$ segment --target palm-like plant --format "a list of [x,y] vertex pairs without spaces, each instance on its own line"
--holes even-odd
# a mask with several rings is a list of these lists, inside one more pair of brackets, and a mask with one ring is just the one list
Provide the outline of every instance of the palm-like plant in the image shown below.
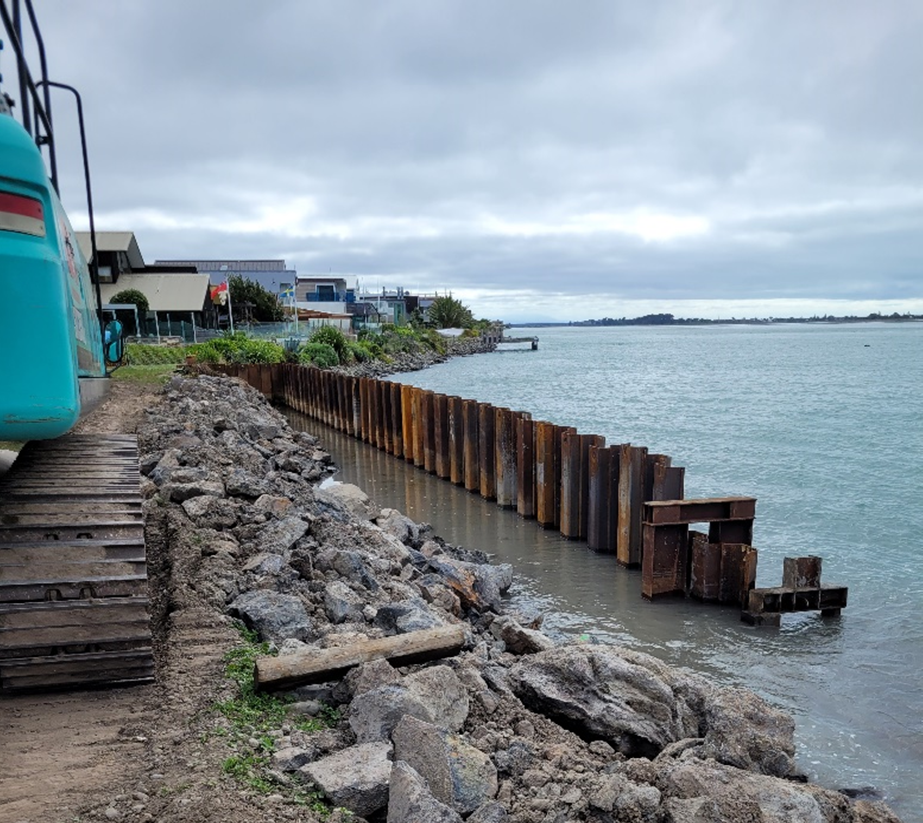
[[429,322],[437,328],[468,328],[473,325],[474,319],[470,309],[456,299],[450,296],[444,296],[435,299],[427,313]]

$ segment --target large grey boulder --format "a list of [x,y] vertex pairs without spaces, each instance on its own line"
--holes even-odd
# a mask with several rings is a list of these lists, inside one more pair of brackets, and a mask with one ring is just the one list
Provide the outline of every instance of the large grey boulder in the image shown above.
[[464,686],[452,670],[446,666],[434,666],[412,674],[397,683],[387,683],[359,694],[353,699],[349,709],[349,723],[360,743],[388,739],[392,731],[404,716],[408,715],[454,731],[462,727],[469,711],[469,699]]
[[407,544],[411,543],[419,537],[419,526],[407,516],[394,508],[384,508],[376,519],[375,523],[387,533],[393,536],[403,543]]
[[263,639],[278,645],[290,637],[304,642],[315,638],[314,624],[308,615],[302,602],[298,597],[267,590],[251,590],[239,596],[229,605],[228,610],[231,616],[240,618],[250,628],[256,630]]
[[397,759],[392,768],[389,795],[387,823],[462,823],[462,817],[454,810],[438,800],[431,794],[425,781],[410,765]]
[[403,682],[401,674],[385,659],[376,659],[361,664],[351,669],[334,688],[334,696],[339,702],[348,703],[358,696],[379,687]]
[[291,516],[271,521],[260,527],[255,534],[253,541],[256,548],[260,551],[283,555],[288,550],[308,531],[309,524],[298,517]]
[[508,651],[519,655],[536,653],[554,648],[554,642],[540,631],[523,627],[509,615],[502,615],[495,618],[490,627],[491,634],[504,642]]
[[613,774],[605,779],[595,794],[589,798],[590,805],[597,810],[611,813],[614,820],[655,821],[659,819],[659,809],[661,801],[661,793],[655,786],[632,783],[623,774]]
[[273,490],[271,484],[240,467],[235,467],[231,471],[225,481],[225,487],[227,494],[240,497],[255,499],[265,494],[271,494]]
[[361,552],[327,548],[319,552],[314,560],[314,564],[317,570],[324,572],[334,571],[339,575],[347,580],[360,584],[368,590],[374,592],[381,587],[367,564],[366,559]]
[[333,581],[328,583],[323,595],[325,613],[331,623],[338,624],[349,621],[356,622],[363,620],[363,610],[365,603],[347,584],[341,581]]
[[505,808],[498,802],[494,801],[485,804],[475,811],[472,815],[467,818],[467,823],[506,823],[509,817]]
[[247,419],[240,428],[252,442],[263,440],[270,441],[282,434],[282,427],[269,414],[254,406],[250,405],[247,409]]
[[392,764],[389,758],[392,748],[388,742],[358,744],[301,767],[300,773],[320,789],[333,804],[347,809],[357,815],[366,816],[387,806]]
[[238,524],[238,509],[236,504],[230,500],[207,495],[202,495],[184,500],[181,505],[185,513],[199,529],[212,529],[218,531],[230,529]]
[[715,688],[703,678],[669,666],[648,655],[625,648],[589,645],[562,647],[521,659],[510,672],[510,686],[525,704],[538,711],[576,726],[584,736],[605,739],[625,755],[653,757],[672,744],[689,738],[705,738],[698,754],[751,771],[784,777],[796,774],[794,759],[794,724],[791,718],[748,690]]
[[502,594],[510,588],[512,581],[512,566],[508,564],[484,564],[455,560],[442,555],[435,555],[429,558],[429,567],[442,577],[445,581],[457,594],[466,608],[473,608],[479,611],[490,610],[497,612],[502,608]]
[[792,823],[844,823],[899,823],[899,819],[882,803],[853,802],[840,793],[815,786],[742,770],[713,761],[697,759],[691,750],[677,759],[657,760],[656,785],[665,798],[664,807],[672,812],[669,819],[680,823],[719,820],[723,823]]
[[467,743],[460,737],[411,716],[405,716],[395,728],[392,735],[395,751],[395,759],[405,761],[423,777],[435,797],[463,815],[469,814],[495,797],[498,789],[497,770],[487,755]]
[[314,490],[317,500],[334,508],[363,520],[373,520],[380,514],[380,510],[363,490],[352,484],[334,482]]
[[172,501],[181,503],[192,498],[203,496],[221,498],[225,497],[225,489],[222,483],[214,480],[204,480],[188,483],[178,483],[170,482],[163,487],[165,493]]
[[700,715],[696,710],[705,696],[691,683],[680,686],[675,680],[673,671],[653,657],[623,648],[588,645],[561,647],[522,658],[510,671],[510,684],[515,694],[530,708],[579,729],[583,736],[605,739],[626,756],[653,756],[671,742],[687,737],[699,737]]
[[442,621],[429,610],[425,601],[420,598],[412,598],[395,603],[391,603],[378,608],[374,623],[381,628],[389,635],[400,634],[429,629],[442,625]]
[[706,732],[704,754],[721,762],[743,769],[783,777],[796,773],[794,737],[795,724],[791,716],[773,707],[754,693],[743,689],[722,689],[706,702],[705,713]]

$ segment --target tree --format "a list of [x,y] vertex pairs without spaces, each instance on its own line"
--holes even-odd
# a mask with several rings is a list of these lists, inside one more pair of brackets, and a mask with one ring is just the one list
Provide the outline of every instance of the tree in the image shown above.
[[[140,291],[136,289],[125,289],[112,296],[109,301],[110,304],[122,304],[133,305],[137,308],[139,322],[143,320],[149,310],[149,303],[147,297]],[[125,329],[132,329],[131,333],[135,335],[140,334],[140,329],[136,327],[134,312],[122,310],[115,313]]]
[[250,304],[253,308],[252,315],[254,320],[268,322],[280,322],[283,318],[283,312],[282,307],[277,297],[258,283],[238,275],[231,275],[228,279],[231,305],[236,317],[240,316],[241,308],[246,304]]
[[470,328],[474,323],[472,312],[460,301],[450,296],[444,296],[435,299],[428,311],[429,322],[437,328]]
[[126,289],[114,295],[109,301],[110,304],[132,304],[136,306],[140,316],[146,314],[149,310],[149,302],[145,295],[140,291],[136,289]]

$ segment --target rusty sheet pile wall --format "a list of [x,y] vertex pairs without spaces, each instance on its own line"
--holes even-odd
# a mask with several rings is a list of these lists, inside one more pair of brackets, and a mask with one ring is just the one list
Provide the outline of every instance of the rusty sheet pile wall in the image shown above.
[[[749,497],[684,500],[684,468],[672,466],[671,458],[628,443],[606,445],[605,438],[532,418],[531,414],[376,378],[360,378],[293,364],[222,366],[223,373],[241,378],[274,402],[286,405],[497,504],[559,531],[566,538],[585,541],[593,551],[613,554],[620,565],[642,570],[642,595],[648,598],[688,595],[706,601],[741,605],[751,623],[776,624],[779,612],[814,608],[833,615],[846,605],[846,588],[821,587],[818,570],[810,596],[783,595],[787,589],[755,590],[757,551],[751,546],[756,499]],[[708,534],[689,530],[695,522],[708,524]]]

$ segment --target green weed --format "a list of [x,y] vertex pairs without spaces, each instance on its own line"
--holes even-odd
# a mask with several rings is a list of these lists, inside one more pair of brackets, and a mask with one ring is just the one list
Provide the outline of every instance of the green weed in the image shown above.
[[237,687],[237,694],[232,698],[215,704],[213,709],[227,721],[227,726],[214,733],[225,737],[236,752],[224,761],[222,771],[239,783],[261,793],[285,790],[293,801],[307,805],[320,814],[329,813],[329,807],[320,800],[320,795],[306,793],[278,786],[268,775],[275,741],[271,733],[286,724],[306,732],[318,731],[339,722],[340,711],[325,706],[319,718],[300,718],[289,716],[287,709],[287,701],[273,695],[257,692],[254,683],[254,669],[256,658],[271,654],[269,644],[260,641],[256,633],[238,623],[242,643],[225,654],[225,674]]

